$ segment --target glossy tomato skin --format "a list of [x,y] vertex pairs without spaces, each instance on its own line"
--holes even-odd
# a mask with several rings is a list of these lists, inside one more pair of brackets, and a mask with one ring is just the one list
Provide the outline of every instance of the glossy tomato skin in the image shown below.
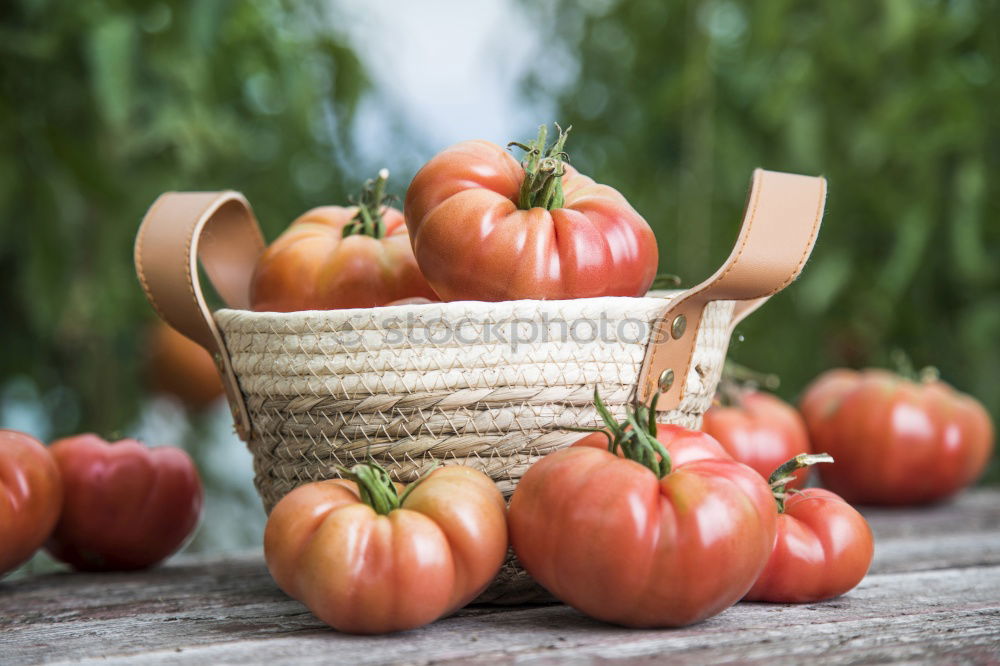
[[744,598],[749,601],[762,601],[782,603],[799,603],[820,601],[844,594],[858,585],[869,569],[873,558],[874,542],[871,530],[863,516],[836,494],[820,488],[812,488],[790,495],[786,501],[784,513],[778,514],[777,535],[773,552],[763,573]]
[[386,235],[379,239],[361,234],[343,237],[343,228],[351,222],[358,210],[353,207],[324,206],[310,210],[295,220],[285,232],[268,247],[258,261],[251,287],[251,302],[253,310],[279,312],[374,307],[413,297],[439,300],[420,271],[414,258],[402,213],[396,209],[386,208],[383,213]]
[[674,461],[672,471],[660,480],[646,467],[585,443],[551,453],[532,466],[520,481],[510,503],[509,522],[512,545],[523,567],[556,597],[591,617],[631,627],[685,626],[710,617],[731,606],[747,592],[765,566],[775,541],[776,513],[770,489],[757,473],[712,447],[708,437],[701,438],[682,443],[663,442]]
[[494,482],[478,471],[457,465],[437,469],[411,493],[402,507],[382,516],[360,501],[355,482],[336,479],[303,485],[285,496],[273,509],[265,530],[265,556],[269,570],[280,588],[306,605],[320,619],[340,631],[359,634],[387,633],[420,627],[469,603],[491,582],[507,554],[506,507]]
[[836,462],[819,467],[823,485],[852,504],[909,505],[942,500],[974,482],[983,471],[993,449],[994,433],[991,418],[979,402],[939,381],[913,382],[886,371],[877,369],[858,371],[840,369],[821,375],[804,393],[800,406],[808,428],[813,449],[829,453]]
[[82,571],[112,571],[141,569],[157,564],[178,549],[196,526],[203,503],[202,485],[195,464],[183,450],[173,447],[148,448],[136,441],[127,439],[110,443],[93,434],[83,434],[55,441],[49,448],[61,471],[64,487],[62,515],[46,546],[52,556]]
[[[737,460],[751,467],[766,479],[783,463],[801,453],[808,453],[810,449],[806,426],[797,410],[777,397],[768,393],[752,391],[741,395],[737,404],[730,406],[713,405],[704,415],[702,430],[712,436]],[[787,485],[789,489],[803,488],[808,478],[809,468],[802,468],[795,473],[795,480]]]
[[0,577],[29,559],[43,544],[56,524],[62,504],[62,487],[58,467],[41,442],[26,434],[11,430],[0,430],[0,538]]
[[150,330],[148,336],[148,379],[153,390],[175,396],[187,406],[197,409],[204,409],[214,403],[224,392],[218,370],[209,353],[199,345],[163,322],[157,322]]
[[598,184],[567,165],[563,181],[565,202],[562,208],[519,210],[516,203],[524,176],[523,167],[503,148],[487,141],[467,141],[450,147],[431,159],[416,175],[407,192],[404,208],[416,259],[431,285],[444,301],[468,300],[497,301],[524,299],[564,299],[605,296],[642,296],[649,288],[657,271],[658,251],[652,229],[616,189]]

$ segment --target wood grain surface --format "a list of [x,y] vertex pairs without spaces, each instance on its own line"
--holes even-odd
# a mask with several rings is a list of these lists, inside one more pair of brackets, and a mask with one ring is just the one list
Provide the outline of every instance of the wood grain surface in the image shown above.
[[975,491],[945,505],[918,510],[866,510],[876,536],[876,560],[868,577],[850,594],[824,603],[798,605],[740,604],[699,625],[675,630],[629,630],[593,621],[564,606],[473,607],[419,630],[383,637],[346,636],[330,630],[275,587],[258,553],[204,559],[180,558],[152,571],[124,574],[50,574],[0,583],[0,665],[45,663],[168,664],[342,663],[347,664],[549,663],[650,662],[668,659],[672,663],[842,664],[900,662],[1000,664],[1000,491]]

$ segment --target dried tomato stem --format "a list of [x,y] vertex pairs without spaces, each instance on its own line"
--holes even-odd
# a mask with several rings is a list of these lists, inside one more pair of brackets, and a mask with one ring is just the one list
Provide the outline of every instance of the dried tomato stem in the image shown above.
[[785,502],[787,498],[786,486],[795,479],[794,474],[797,470],[819,463],[833,463],[834,459],[827,453],[811,454],[798,454],[798,455],[779,466],[770,476],[769,483],[775,498],[779,513],[783,513],[785,508]]
[[386,184],[389,174],[388,170],[384,168],[379,171],[376,179],[370,179],[364,183],[362,190],[357,202],[358,211],[350,223],[343,228],[343,237],[354,235],[366,235],[377,239],[384,238],[386,231],[386,227],[383,216],[389,198],[385,191]]

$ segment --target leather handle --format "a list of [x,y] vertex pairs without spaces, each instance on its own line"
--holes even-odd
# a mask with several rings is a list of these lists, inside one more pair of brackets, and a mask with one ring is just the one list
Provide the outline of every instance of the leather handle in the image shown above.
[[250,435],[251,422],[222,337],[204,297],[198,277],[199,258],[215,290],[230,308],[249,309],[249,289],[255,264],[264,247],[264,240],[247,200],[235,191],[218,192],[168,192],[157,198],[145,215],[136,238],[134,257],[137,275],[149,302],[164,321],[206,349],[212,356],[219,370],[234,419],[237,434],[246,441]]
[[637,399],[647,403],[654,393],[659,393],[657,408],[662,411],[676,409],[683,399],[704,307],[712,300],[738,300],[733,325],[754,311],[770,297],[791,283],[800,273],[813,248],[820,226],[826,195],[826,179],[755,169],[742,224],[735,247],[727,260],[712,277],[675,298],[655,324],[640,373],[637,388]]

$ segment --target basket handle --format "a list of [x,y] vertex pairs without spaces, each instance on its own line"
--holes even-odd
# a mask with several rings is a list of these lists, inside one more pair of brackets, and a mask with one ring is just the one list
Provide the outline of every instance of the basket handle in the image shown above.
[[661,411],[676,409],[683,399],[703,311],[709,302],[717,300],[736,300],[733,325],[751,313],[770,297],[791,283],[800,273],[813,248],[820,225],[825,201],[826,179],[755,169],[740,232],[731,255],[712,277],[675,298],[654,325],[638,379],[636,398],[647,403],[654,393],[659,393],[657,408]]
[[149,302],[164,321],[208,351],[218,367],[239,436],[246,441],[250,433],[250,419],[222,337],[204,297],[198,277],[199,257],[212,285],[230,308],[249,309],[249,289],[255,264],[264,247],[264,239],[246,198],[234,191],[217,192],[167,192],[157,198],[145,215],[136,238],[134,256],[137,275]]

